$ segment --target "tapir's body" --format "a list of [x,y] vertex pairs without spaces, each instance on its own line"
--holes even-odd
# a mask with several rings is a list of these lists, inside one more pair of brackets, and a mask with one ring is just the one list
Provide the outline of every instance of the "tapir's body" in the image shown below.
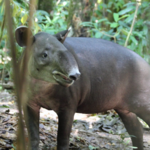
[[[70,87],[76,95],[78,95],[77,99],[77,112],[86,113],[95,113],[106,110],[111,109],[118,109],[130,111],[138,113],[138,107],[145,106],[150,108],[150,68],[148,64],[139,56],[132,51],[128,50],[128,49],[114,43],[105,40],[88,38],[67,38],[64,44],[68,50],[72,48],[77,56],[78,60],[77,60],[81,74],[80,79],[78,80]],[[135,110],[134,105],[136,108]]]
[[[38,63],[34,66],[39,74],[31,67],[31,73],[29,89],[30,98],[27,105],[28,111],[28,128],[31,140],[31,149],[38,150],[39,135],[38,131],[39,113],[40,106],[47,109],[54,110],[58,115],[59,122],[58,133],[58,139],[57,150],[68,150],[69,138],[73,117],[75,112],[84,113],[96,113],[112,109],[116,110],[121,118],[129,134],[136,136],[131,138],[134,146],[138,147],[138,150],[143,150],[143,136],[142,127],[137,118],[136,115],[140,117],[150,125],[150,117],[149,119],[150,111],[150,67],[142,58],[135,53],[123,47],[111,42],[99,39],[85,38],[65,38],[64,46],[69,52],[70,57],[59,55],[59,59],[65,58],[65,69],[64,66],[60,69],[62,72],[68,67],[70,78],[69,78],[54,70],[54,78],[60,84],[53,83],[54,81],[50,82],[39,76],[40,72],[45,72],[40,69],[47,65],[42,62]],[[42,54],[44,49],[52,49],[53,46],[49,46],[45,43],[42,47]],[[31,54],[36,57],[39,55],[34,55],[38,50],[37,45],[32,48],[36,51]],[[33,45],[41,39],[40,34],[35,37],[35,42]],[[35,62],[43,60],[44,59],[34,58],[36,59],[29,62]],[[71,70],[68,66],[72,63],[70,61],[74,61],[71,68],[76,68]],[[68,82],[67,87],[62,86],[66,80]],[[77,74],[79,75],[81,72],[80,78],[76,81]],[[46,54],[41,56],[48,57],[48,51]],[[76,80],[74,83],[70,79]],[[56,65],[52,64],[54,69]],[[72,56],[72,60],[68,59]],[[47,73],[43,74],[47,76]]]
[[[89,38],[66,38],[64,44],[67,49],[73,51],[73,56],[75,53],[77,60],[78,65],[81,73],[80,79],[75,82],[71,87],[65,88],[59,85],[54,85],[45,81],[42,85],[40,81],[33,83],[35,88],[36,84],[40,87],[36,94],[43,93],[43,97],[39,101],[41,107],[58,111],[55,105],[51,106],[51,98],[54,102],[58,101],[57,105],[67,105],[67,102],[71,101],[70,105],[74,105],[71,107],[75,107],[76,112],[83,113],[96,113],[104,111],[111,109],[118,109],[130,111],[137,113],[140,106],[145,104],[145,107],[149,107],[150,101],[150,68],[148,64],[139,56],[135,53],[128,49],[114,43],[105,40]],[[44,91],[49,88],[47,93],[48,99]],[[142,103],[139,104],[139,98],[142,99]],[[137,110],[133,107],[137,104]],[[47,85],[44,90],[44,85]],[[87,44],[90,45],[92,46],[87,46]],[[44,100],[46,99],[46,103]],[[58,100],[60,99],[60,103]]]

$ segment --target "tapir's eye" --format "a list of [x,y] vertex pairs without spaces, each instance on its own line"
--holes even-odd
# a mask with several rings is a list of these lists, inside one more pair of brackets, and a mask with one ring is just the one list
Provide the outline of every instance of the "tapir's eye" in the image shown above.
[[42,58],[46,58],[48,56],[46,52],[45,51],[42,55]]

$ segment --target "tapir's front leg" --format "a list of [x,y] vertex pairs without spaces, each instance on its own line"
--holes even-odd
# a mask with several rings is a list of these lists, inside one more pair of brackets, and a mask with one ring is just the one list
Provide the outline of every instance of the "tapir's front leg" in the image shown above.
[[75,112],[76,111],[70,110],[64,110],[66,111],[59,112],[58,115],[59,122],[58,124],[58,128],[57,143],[58,141],[57,146],[57,150],[68,150],[69,148],[69,139],[72,125],[73,119]]
[[27,125],[29,139],[30,145],[29,143],[30,148],[28,149],[33,150],[38,150],[39,148],[39,110],[40,108],[36,106],[30,106],[26,105],[24,108],[25,115],[26,127]]

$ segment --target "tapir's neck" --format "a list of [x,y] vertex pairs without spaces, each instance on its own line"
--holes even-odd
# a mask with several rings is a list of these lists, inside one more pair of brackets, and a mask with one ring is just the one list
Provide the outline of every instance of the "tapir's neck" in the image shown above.
[[34,78],[30,76],[28,80],[29,85],[28,90],[28,94],[29,98],[28,103],[32,104],[36,104],[37,106],[45,108],[51,110],[51,109],[57,112],[58,106],[57,108],[55,104],[54,104],[55,102],[53,96],[54,95],[55,95],[57,91],[56,90],[57,88],[56,87],[60,85],[53,84],[45,81],[44,81],[37,79]]

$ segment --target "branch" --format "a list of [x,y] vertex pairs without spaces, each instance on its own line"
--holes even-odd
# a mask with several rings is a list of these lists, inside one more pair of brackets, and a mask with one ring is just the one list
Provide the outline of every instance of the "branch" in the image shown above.
[[125,42],[125,45],[123,46],[127,47],[129,39],[130,36],[133,30],[133,29],[137,16],[138,9],[141,4],[141,0],[135,0],[137,1],[136,6],[136,8],[133,20],[131,27],[130,32],[129,32]]
[[24,127],[22,112],[21,106],[21,102],[20,98],[21,100],[20,88],[21,86],[19,73],[19,69],[16,59],[16,49],[15,42],[13,34],[13,23],[11,15],[12,14],[11,10],[12,10],[10,6],[10,0],[5,0],[5,7],[6,7],[5,11],[7,22],[7,29],[9,37],[9,39],[11,50],[12,63],[14,76],[14,81],[16,89],[17,97],[17,101],[19,113],[19,121],[18,119],[19,133],[22,135],[19,138],[19,142],[17,148],[19,147],[19,149],[25,150],[26,148],[25,140]]
[[[25,52],[24,59],[21,61],[23,61],[23,65],[21,67],[17,62],[15,40],[14,41],[13,26],[12,14],[12,10],[10,6],[10,0],[5,0],[5,8],[6,6],[5,12],[7,21],[7,25],[8,29],[7,29],[9,37],[10,46],[11,50],[12,64],[13,69],[14,81],[16,93],[17,99],[16,97],[19,114],[18,126],[18,130],[17,145],[17,150],[26,150],[26,145],[24,129],[24,121],[22,111],[22,107],[25,102],[27,102],[27,87],[28,83],[27,83],[28,69],[27,63],[28,63],[30,45],[31,41],[29,37],[29,30],[31,29],[32,23],[33,14],[35,10],[33,7],[35,8],[35,6],[36,0],[30,0],[29,22],[28,24],[29,28],[28,33],[28,37],[27,46]],[[26,114],[25,115],[26,117]]]

